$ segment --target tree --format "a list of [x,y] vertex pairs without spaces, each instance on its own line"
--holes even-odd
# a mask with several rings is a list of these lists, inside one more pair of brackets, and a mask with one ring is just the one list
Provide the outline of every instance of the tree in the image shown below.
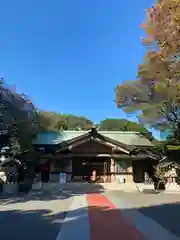
[[56,131],[63,130],[67,129],[67,121],[65,117],[61,115],[54,112],[43,111],[39,111],[38,115],[39,119],[39,127],[40,131],[47,131],[45,130]]
[[154,139],[151,132],[147,130],[144,126],[135,122],[130,121],[125,119],[107,119],[109,118],[102,120],[99,125],[99,129],[101,130],[114,131],[131,131],[138,132],[145,136],[146,137],[150,140],[152,140]]
[[153,144],[156,148],[157,152],[163,155],[166,155],[166,144],[169,142],[165,141],[167,140],[161,141],[154,139],[152,142]]
[[37,119],[37,112],[35,107],[29,99],[23,94],[19,94],[10,88],[1,80],[0,87],[0,108],[1,112],[0,119],[1,144],[6,143],[11,143],[14,147],[19,145],[21,151],[27,150],[32,147],[32,141],[31,143],[32,137],[36,134],[38,130]]
[[68,114],[60,114],[53,112],[44,111],[40,111],[39,114],[39,118],[40,130],[48,130],[53,131],[66,130],[89,130],[91,127],[93,123],[88,119],[86,117],[76,116]]
[[146,85],[142,80],[137,80],[133,81],[127,81],[126,83],[118,85],[116,88],[116,102],[118,107],[123,109],[126,112],[137,113],[141,123],[147,125],[148,127],[155,128],[161,130],[169,130],[174,131],[175,129],[179,129],[180,120],[179,95],[180,97],[179,86],[177,83],[165,84],[167,83],[158,84],[156,87],[148,85],[148,81]]
[[180,0],[158,0],[154,5],[154,6],[148,9],[147,10],[146,14],[146,18],[143,24],[142,23],[142,28],[145,30],[146,36],[144,40],[143,39],[143,43],[151,48],[151,49],[154,48],[158,49],[159,53],[163,59],[164,58],[178,56],[179,56],[180,52],[180,40],[179,36],[180,26]]
[[78,116],[67,114],[69,115],[63,115],[66,117],[67,121],[68,129],[71,130],[88,130],[92,127],[93,123],[92,121],[87,118],[83,116]]
[[180,136],[177,136],[180,132],[180,64],[179,60],[180,54],[179,24],[180,16],[180,2],[173,0],[161,0],[151,8],[147,10],[146,18],[145,22],[142,26],[146,33],[146,37],[143,42],[148,48],[142,64],[140,64],[136,80],[124,82],[116,87],[116,98],[117,106],[123,109],[127,112],[133,112],[138,114],[141,123],[154,128],[162,130],[168,130],[175,136],[180,138]]

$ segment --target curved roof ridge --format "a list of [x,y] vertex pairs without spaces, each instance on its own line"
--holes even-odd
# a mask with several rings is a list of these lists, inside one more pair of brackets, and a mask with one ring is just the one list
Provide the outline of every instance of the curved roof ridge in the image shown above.
[[[117,134],[121,133],[134,134],[141,134],[139,132],[131,131],[115,131],[101,130],[97,130],[97,132],[104,133],[113,133]],[[90,132],[90,130],[66,130],[62,131],[59,132],[68,132],[66,133],[71,132],[77,133],[76,132],[82,133],[89,132]]]
[[65,130],[61,131],[58,132],[81,132],[83,133],[84,132],[89,132],[89,130]]
[[139,134],[139,132],[131,131],[108,131],[100,130],[97,132],[104,133],[115,133],[116,134],[121,133],[134,134]]

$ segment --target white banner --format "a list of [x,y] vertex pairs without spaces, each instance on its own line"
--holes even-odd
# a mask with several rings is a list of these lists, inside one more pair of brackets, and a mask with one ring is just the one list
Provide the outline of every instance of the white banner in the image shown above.
[[62,184],[66,183],[66,173],[60,173],[59,178],[60,184]]

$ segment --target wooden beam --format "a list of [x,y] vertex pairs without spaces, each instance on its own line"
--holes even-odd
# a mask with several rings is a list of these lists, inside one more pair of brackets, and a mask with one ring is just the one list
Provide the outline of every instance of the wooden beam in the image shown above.
[[98,157],[96,158],[107,157],[116,159],[133,160],[145,160],[149,157],[147,156],[139,156],[124,154],[107,154],[105,153],[99,154],[79,153],[73,153],[75,154],[69,153],[65,154],[61,153],[59,154],[54,156],[52,155],[45,156],[41,156],[41,159],[60,159],[65,158],[82,157]]
[[77,142],[65,147],[60,149],[57,151],[55,152],[61,152],[67,149],[71,151],[72,149],[73,148],[78,146],[84,143],[89,141],[93,141],[103,145],[105,145],[112,148],[113,147],[114,147],[116,146],[107,142],[105,142],[99,139],[91,137],[92,138],[85,139]]
[[137,156],[133,156],[125,154],[108,154],[104,153],[100,154],[96,154],[80,153],[73,153],[65,154],[61,153],[63,154],[59,154],[55,156],[49,157],[52,159],[70,158],[77,157],[98,157],[96,158],[106,157],[118,159],[122,159],[127,160],[125,159],[136,160],[142,160],[147,158],[143,156],[144,157]]
[[57,152],[61,152],[67,149],[68,150],[72,150],[72,148],[76,147],[86,142],[90,141],[90,138],[86,139],[79,141],[76,142],[71,144],[71,145],[64,147],[56,151]]
[[66,158],[81,157],[100,157],[98,158],[105,157],[111,157],[111,155],[109,154],[85,154],[87,153],[83,154],[85,153],[80,154],[82,153],[77,153],[73,154],[69,153],[70,154],[61,154],[54,156],[51,157],[51,159],[57,159]]
[[129,151],[125,149],[115,145],[115,144],[110,143],[108,142],[104,142],[103,140],[96,138],[95,137],[94,141],[98,142],[98,143],[106,145],[112,148],[112,151],[117,150],[121,151],[128,154],[131,153]]
[[147,156],[143,156],[129,155],[121,154],[123,155],[119,154],[112,154],[112,157],[116,159],[124,159],[124,160],[128,159],[135,160],[145,160],[149,157]]
[[82,140],[76,141],[78,142],[73,143],[70,145],[62,148],[56,151],[57,153],[60,152],[64,151],[65,150],[70,150],[71,152],[72,148],[74,148],[83,144],[84,143],[88,142],[89,141],[93,141],[105,146],[106,146],[112,149],[112,153],[114,150],[123,152],[127,154],[131,154],[129,153],[131,152],[121,147],[106,141],[104,141],[100,139],[95,137],[90,137],[92,138],[87,138]]

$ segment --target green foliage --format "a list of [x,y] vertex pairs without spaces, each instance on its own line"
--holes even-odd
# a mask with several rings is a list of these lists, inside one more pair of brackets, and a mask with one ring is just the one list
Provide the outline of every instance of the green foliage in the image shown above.
[[131,131],[138,132],[145,136],[146,137],[150,140],[152,140],[154,139],[151,132],[147,130],[144,126],[135,122],[130,121],[125,119],[108,119],[108,118],[106,119],[101,121],[99,127],[100,130],[117,131]]
[[0,131],[4,139],[9,139],[9,142],[16,146],[15,148],[21,151],[32,149],[32,142],[31,140],[38,131],[37,118],[37,114],[35,106],[32,103],[25,95],[16,93],[15,91],[11,89],[1,80],[0,89],[0,101],[1,99],[0,106]]
[[91,121],[85,117],[81,116],[77,116],[68,114],[59,114],[54,112],[40,111],[39,114],[39,123],[40,129],[41,131],[48,130],[60,131],[61,130],[89,130],[93,124],[92,121]]
[[64,116],[67,120],[67,125],[69,130],[88,130],[92,127],[93,123],[92,121],[87,118],[82,116],[78,116],[72,115],[68,114],[70,115],[64,115]]
[[158,129],[159,130],[168,130],[172,133],[173,137],[180,140],[180,70],[179,31],[179,23],[180,19],[179,15],[180,9],[179,5],[180,1],[161,0],[154,4],[151,8],[146,10],[146,18],[141,27],[145,30],[145,45],[148,47],[142,63],[139,66],[137,75],[137,79],[125,82],[117,86],[115,90],[116,94],[116,102],[118,107],[123,109],[125,112],[129,112],[137,114],[142,123],[149,127]]
[[173,64],[173,62],[166,60],[161,60],[155,53],[145,57],[144,63],[140,66],[138,74],[138,79],[131,81],[127,81],[117,86],[115,90],[116,96],[116,102],[118,107],[123,109],[125,112],[129,113],[129,112],[137,114],[141,123],[145,124],[147,127],[154,128],[165,131],[165,130],[169,130],[174,134],[178,135],[180,128],[180,84],[179,80],[180,78],[179,71],[179,67],[180,63]]
[[152,142],[154,145],[157,151],[163,155],[166,155],[166,147],[167,141],[163,141],[153,140]]
[[[39,117],[40,131],[51,130],[55,131],[64,130],[88,130],[92,127],[93,123],[93,122],[86,118],[87,117],[76,116],[68,114],[58,114],[53,112],[41,111],[39,113]],[[153,140],[154,139],[151,132],[147,130],[144,126],[135,122],[132,122],[125,119],[108,119],[108,118],[103,120],[96,126],[99,130],[116,131],[132,131],[139,132],[149,139],[149,140]]]
[[66,129],[66,127],[67,123],[65,118],[59,114],[55,113],[56,112],[41,111],[38,113],[39,123],[39,129],[40,131],[51,130],[59,130]]

